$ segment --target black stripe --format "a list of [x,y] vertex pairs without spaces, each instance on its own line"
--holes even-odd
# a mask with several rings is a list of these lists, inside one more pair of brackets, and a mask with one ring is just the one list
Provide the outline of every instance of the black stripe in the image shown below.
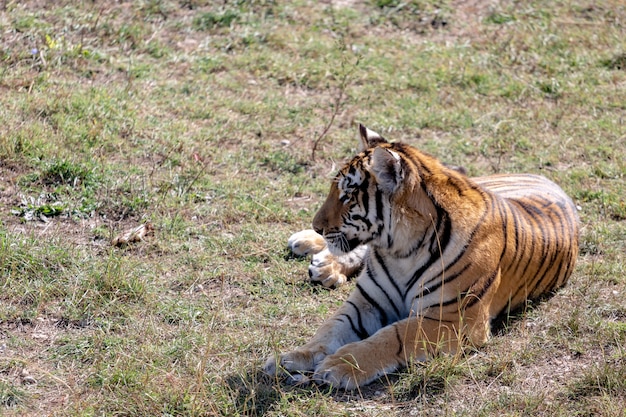
[[429,246],[429,250],[432,255],[438,252],[444,252],[450,237],[451,231],[451,222],[448,214],[446,210],[438,204],[438,202],[431,197],[431,201],[435,207],[436,217],[435,228],[436,232],[431,236],[431,240]]
[[[459,184],[459,181],[455,178],[451,176],[448,176],[446,180],[446,185],[454,189],[459,197],[462,197],[464,191]],[[466,185],[468,184],[463,184]]]
[[[431,235],[429,246],[429,257],[422,267],[417,270],[408,282],[405,293],[403,296],[404,299],[408,293],[426,270],[435,262],[440,258],[445,250],[450,238],[451,232],[451,221],[447,212],[435,201],[433,197],[428,194],[432,203],[435,207],[437,219],[436,218],[435,227]],[[439,230],[443,228],[443,231],[440,235]]]
[[[442,280],[437,281],[434,285],[426,287],[425,286],[425,290],[429,293],[431,293],[435,291],[440,287],[445,284],[449,284],[463,274],[471,265],[470,263],[465,264],[462,269],[456,273],[446,277]],[[432,280],[428,282],[432,282],[434,280]],[[439,275],[436,276],[439,277]]]
[[[528,298],[538,288],[540,288],[548,273],[553,267],[558,257],[558,243],[553,242],[557,247],[551,247],[549,243],[553,240],[558,240],[558,237],[549,232],[556,230],[556,226],[552,217],[547,215],[536,207],[525,201],[519,200],[514,200],[528,215],[527,220],[534,220],[534,226],[541,230],[540,236],[542,240],[541,249],[541,257],[544,261],[540,265],[533,273],[534,279],[527,281],[523,278],[517,290],[513,295],[514,300],[524,288],[527,292],[524,298]],[[521,278],[526,277],[527,270],[533,259],[532,255],[528,260],[528,262],[522,273]],[[536,239],[531,239],[531,253],[534,254],[534,249],[536,245]],[[528,229],[528,233],[532,233],[532,225]],[[549,254],[549,259],[545,260]]]
[[510,214],[512,219],[516,242],[515,254],[514,258],[508,266],[507,264],[507,269],[502,271],[503,275],[508,275],[509,271],[513,271],[514,275],[518,269],[521,263],[525,256],[526,252],[525,248],[528,234],[525,230],[522,225],[522,220],[519,216],[519,212],[515,211],[511,211]]
[[435,258],[431,255],[425,263],[421,267],[417,269],[407,284],[405,291],[403,295],[403,299],[405,299],[408,293],[419,279],[424,272],[439,258]]
[[450,218],[448,212],[441,207],[438,207],[438,216],[441,216],[443,219],[443,233],[441,233],[439,239],[441,248],[438,247],[437,250],[444,252],[448,245],[452,234],[452,223]]
[[385,327],[389,324],[389,320],[387,314],[383,308],[368,294],[363,289],[359,282],[357,282],[356,287],[364,298],[379,312],[379,319],[381,323],[381,327]]
[[393,278],[390,274],[388,269],[384,261],[378,252],[379,251],[373,251],[374,255],[374,257],[387,277],[387,279],[394,287],[398,295],[398,296],[402,298],[402,292],[397,282]]
[[359,246],[367,243],[372,240],[371,238],[365,241],[362,241],[357,238],[353,238],[353,239],[348,240],[348,246],[349,250],[345,252],[349,252],[352,251],[355,249]]
[[[353,176],[356,172],[356,167],[354,165],[350,165],[348,171],[348,175]],[[349,182],[352,184],[352,181]]]
[[[555,249],[551,254],[549,259],[541,264],[541,267],[537,271],[535,275],[536,279],[532,280],[529,286],[530,290],[529,293],[532,299],[534,293],[536,289],[541,287],[541,285],[544,281],[548,275],[548,274],[553,268],[555,264],[558,257],[558,253]],[[542,274],[539,272],[545,267]],[[541,294],[545,291],[540,291]]]
[[404,359],[404,342],[401,336],[399,331],[398,326],[394,326],[397,340],[398,344],[398,352],[397,350],[396,356],[401,358]]
[[387,304],[392,306],[394,310],[396,315],[395,318],[396,319],[400,317],[400,313],[394,301],[389,295],[385,289],[379,283],[374,275],[370,264],[367,269],[367,275],[371,282],[373,282],[380,291],[384,294],[388,301],[388,303]]
[[368,190],[370,178],[369,177],[369,173],[366,171],[364,171],[364,177],[362,182],[360,186],[359,187],[361,191],[360,197],[361,199],[361,204],[365,213],[368,213],[369,209],[369,197]]
[[[529,222],[529,227],[528,229],[532,235],[532,231],[533,227],[537,227],[540,231],[540,235],[542,238],[548,236],[548,234],[544,227],[542,220],[541,211],[538,216],[538,214],[535,208],[524,202],[520,200],[511,200],[519,207],[524,211],[522,212],[529,215],[525,217]],[[540,245],[541,253],[540,258],[544,259],[547,255],[547,249],[545,245]],[[536,244],[536,239],[531,239],[531,247],[535,248]],[[523,271],[523,276],[526,276],[526,270]]]
[[360,310],[358,308],[354,303],[347,299],[346,303],[351,304],[355,311],[356,311],[357,317],[358,329],[354,324],[352,318],[347,314],[343,314],[349,321],[353,331],[362,341],[370,336],[367,331],[364,327],[362,321]]
[[573,271],[571,270],[573,265],[572,260],[572,255],[576,257],[576,254],[572,254],[572,251],[568,251],[565,255],[563,259],[561,261],[564,266],[565,266],[565,270],[562,275],[563,279],[555,283],[555,288],[553,289],[557,289],[564,285],[571,273]]
[[495,280],[498,272],[497,268],[491,275],[488,279],[484,286],[482,287],[478,293],[472,292],[471,295],[472,296],[468,303],[465,306],[465,310],[471,307],[479,301],[481,300],[484,295],[489,289]]
[[[350,216],[350,220],[356,221],[360,221],[366,224],[367,229],[368,231],[371,229],[372,225],[371,221],[368,218],[358,214],[353,214],[355,215]],[[356,224],[346,221],[346,224],[358,229],[358,227]]]
[[504,244],[502,250],[500,257],[499,263],[501,264],[503,259],[507,252],[508,246],[508,230],[507,226],[508,222],[508,206],[504,204],[504,200],[499,199],[495,201],[500,216],[500,220],[502,225],[502,235]]
[[381,219],[383,215],[383,199],[382,201],[383,194],[381,190],[377,188],[375,192],[376,215],[376,219]]
[[[421,159],[417,158],[417,160],[410,159],[415,164],[418,171],[423,171],[427,173],[428,175],[432,175],[432,170],[428,167],[426,163],[424,163]],[[406,154],[406,150],[407,146],[406,145],[401,147],[400,151]]]
[[542,292],[547,292],[555,290],[562,270],[564,266],[564,262],[562,258],[561,260],[562,261],[558,263],[558,267],[555,273],[553,273],[552,277],[544,286],[544,288]]

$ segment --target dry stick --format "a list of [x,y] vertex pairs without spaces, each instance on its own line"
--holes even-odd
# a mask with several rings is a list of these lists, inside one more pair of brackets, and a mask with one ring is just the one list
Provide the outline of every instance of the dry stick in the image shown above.
[[322,132],[313,143],[313,148],[311,151],[311,160],[315,163],[315,151],[317,150],[317,146],[320,142],[326,135],[335,121],[335,118],[339,112],[339,111],[345,90],[345,82],[348,77],[348,74],[344,74],[343,78],[341,81],[341,86],[339,89],[339,94],[335,100],[333,107],[333,113],[330,117],[330,119],[322,131]]
[[[311,160],[315,162],[315,155],[319,142],[325,137],[332,126],[336,117],[340,110],[342,106],[342,101],[344,97],[347,86],[347,82],[348,78],[352,71],[348,71],[344,73],[340,83],[339,93],[334,102],[333,107],[333,112],[329,121],[326,125],[322,132],[314,142],[312,149]],[[358,59],[356,65],[354,66],[358,65]]]
[[209,164],[209,161],[202,163],[202,166],[194,176],[192,179],[183,191],[181,195],[182,196],[183,196],[188,193],[196,182],[200,177],[206,170]]

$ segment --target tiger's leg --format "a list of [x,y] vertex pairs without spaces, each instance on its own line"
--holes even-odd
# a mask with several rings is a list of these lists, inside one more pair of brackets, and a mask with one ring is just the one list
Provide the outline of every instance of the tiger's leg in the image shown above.
[[[336,388],[353,389],[366,384],[387,373],[407,365],[410,359],[422,361],[439,352],[455,352],[464,341],[476,346],[486,343],[490,334],[490,324],[489,307],[499,284],[500,276],[498,272],[493,284],[480,300],[460,313],[458,309],[445,312],[438,309],[432,309],[419,316],[414,316],[401,320],[383,328],[369,338],[344,345],[334,353],[325,357],[316,367],[314,377],[317,382],[329,384]],[[467,297],[464,303],[468,303]]]
[[292,235],[288,241],[288,247],[295,254],[301,256],[313,255],[311,263],[309,267],[309,276],[312,281],[321,284],[326,287],[337,287],[342,285],[347,282],[348,278],[358,273],[361,269],[363,264],[363,260],[367,253],[367,246],[362,246],[358,247],[353,251],[347,254],[338,256],[332,255],[328,249],[324,238],[313,230],[303,230]]
[[353,308],[349,303],[345,303],[335,314],[335,315],[323,323],[311,340],[306,344],[290,352],[283,354],[278,357],[273,355],[268,358],[264,366],[264,372],[270,375],[285,374],[290,374],[292,382],[297,382],[301,379],[300,372],[312,372],[321,361],[328,355],[333,353],[342,346],[348,343],[360,340],[360,338],[354,331],[349,318],[353,311],[349,311]]
[[[269,356],[263,370],[270,375],[287,373],[292,375],[292,379],[296,381],[300,378],[297,374],[302,373],[313,372],[326,356],[334,353],[344,345],[362,340],[376,333],[382,326],[382,316],[392,316],[394,307],[390,305],[374,307],[362,291],[359,283],[356,288],[351,294],[348,299],[338,310],[334,315],[323,323],[309,342],[293,351],[278,356]],[[359,279],[368,279],[364,271]]]

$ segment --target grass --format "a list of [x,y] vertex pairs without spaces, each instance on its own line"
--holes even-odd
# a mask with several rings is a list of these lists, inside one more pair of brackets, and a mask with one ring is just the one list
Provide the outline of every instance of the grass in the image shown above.
[[[70,2],[5,2],[0,9],[0,208],[0,415],[98,416],[102,415],[261,416],[437,415],[518,416],[624,415],[626,326],[625,199],[626,7],[618,0],[553,2],[367,1],[328,2],[267,0],[216,2],[204,1],[146,0],[113,4]],[[289,234],[309,226],[338,164],[356,152],[354,121],[362,122],[392,139],[407,141],[476,175],[498,172],[536,172],[554,179],[577,201],[583,226],[579,262],[569,284],[551,299],[528,307],[503,325],[484,348],[412,366],[353,393],[313,386],[292,387],[279,384],[258,372],[265,356],[303,344],[349,293],[350,286],[331,292],[307,283],[307,260],[290,258],[285,246]],[[144,222],[155,228],[145,240],[118,249],[109,243],[115,236]]]

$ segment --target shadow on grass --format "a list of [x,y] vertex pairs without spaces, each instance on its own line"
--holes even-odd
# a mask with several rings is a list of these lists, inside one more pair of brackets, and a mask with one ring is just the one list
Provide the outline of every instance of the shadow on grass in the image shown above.
[[[390,386],[399,380],[396,375],[390,375],[386,381],[380,380],[354,391],[338,390],[328,386],[311,383],[303,385],[290,385],[282,378],[272,377],[266,374],[259,369],[252,369],[243,375],[239,374],[227,376],[225,383],[230,394],[229,396],[233,402],[229,410],[223,410],[225,415],[264,416],[268,412],[286,408],[297,398],[309,398],[311,402],[311,408],[317,408],[313,403],[324,399],[331,402],[342,403],[365,400],[383,402],[388,402],[391,397],[389,394]],[[298,401],[300,407],[307,407],[302,401]]]
[[230,394],[229,396],[233,401],[232,405],[234,414],[249,416],[263,416],[267,412],[273,408],[273,406],[281,400],[282,395],[280,390],[276,385],[274,380],[259,369],[252,369],[243,374],[230,375],[225,379],[225,383]]
[[550,292],[550,293],[542,295],[533,300],[527,300],[526,304],[513,310],[507,311],[506,310],[491,321],[491,335],[500,337],[506,335],[510,330],[510,326],[518,321],[523,319],[527,314],[542,304],[548,301],[556,295],[556,292]]

